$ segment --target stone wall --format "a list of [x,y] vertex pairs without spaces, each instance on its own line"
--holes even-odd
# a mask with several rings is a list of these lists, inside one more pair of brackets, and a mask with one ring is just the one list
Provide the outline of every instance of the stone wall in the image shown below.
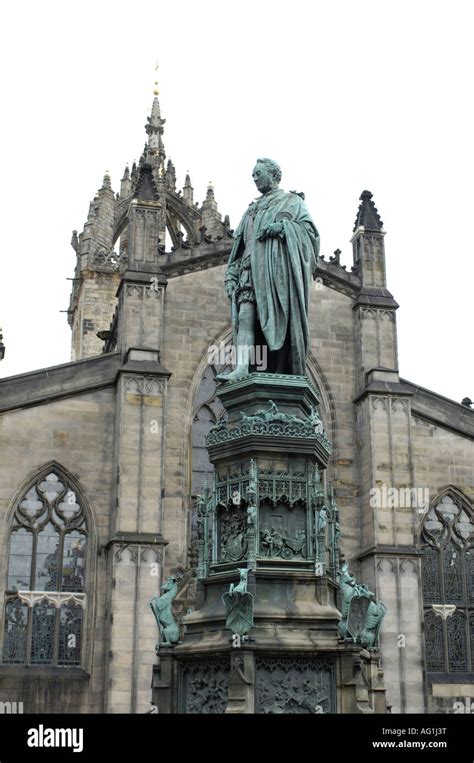
[[[223,288],[225,265],[174,276],[151,295],[148,274],[140,284],[128,283],[123,290],[124,305],[119,323],[125,336],[118,354],[0,382],[0,401],[9,403],[0,419],[0,445],[3,453],[0,469],[0,575],[5,576],[8,507],[20,484],[45,463],[55,460],[74,475],[89,501],[96,528],[96,557],[92,620],[87,641],[85,673],[70,672],[71,680],[62,678],[63,669],[38,669],[38,677],[25,679],[25,670],[16,666],[0,666],[0,701],[24,701],[26,711],[72,711],[145,712],[149,707],[151,674],[157,630],[148,602],[172,568],[186,566],[191,510],[191,436],[193,396],[206,369],[208,346],[230,338],[230,305]],[[361,389],[373,347],[364,348],[354,296],[316,282],[310,298],[310,352],[307,370],[321,391],[321,413],[333,450],[328,470],[341,511],[342,549],[357,578],[369,586],[389,608],[382,629],[382,651],[388,697],[395,711],[424,712],[422,617],[419,559],[416,549],[419,516],[415,509],[375,509],[370,504],[370,489],[380,484],[428,487],[432,496],[451,483],[474,498],[472,439],[455,431],[462,416],[465,428],[469,413],[431,394],[417,404],[416,388],[389,386],[377,393]],[[105,302],[110,300],[112,281],[101,285],[96,278],[98,314],[108,329]],[[396,378],[395,340],[390,340],[391,369],[388,379]],[[431,418],[414,413],[422,404]],[[67,394],[55,378],[67,378]],[[106,381],[99,375],[110,362]],[[396,323],[390,319],[389,333],[392,338]],[[81,369],[91,369],[89,378]]]
[[[0,416],[0,448],[2,455],[0,466],[0,577],[3,587],[6,575],[8,533],[11,504],[20,486],[47,462],[56,462],[74,477],[81,488],[91,510],[92,567],[89,571],[91,586],[88,590],[86,639],[83,675],[79,669],[38,667],[0,666],[0,701],[24,701],[24,712],[100,712],[103,708],[104,665],[109,646],[105,641],[105,605],[108,585],[105,547],[108,542],[113,478],[112,461],[114,433],[114,401],[113,390],[104,389],[40,405],[11,411]],[[3,595],[2,597],[0,632],[3,636]]]

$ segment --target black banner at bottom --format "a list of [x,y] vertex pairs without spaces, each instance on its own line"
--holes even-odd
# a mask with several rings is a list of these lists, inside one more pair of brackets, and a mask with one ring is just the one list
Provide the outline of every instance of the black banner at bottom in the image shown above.
[[0,763],[16,763],[26,761],[96,761],[105,754],[108,761],[115,757],[121,759],[131,752],[140,760],[163,759],[170,755],[201,752],[210,758],[219,757],[242,759],[249,751],[277,755],[288,745],[292,750],[292,758],[312,750],[320,756],[329,747],[338,759],[343,755],[383,758],[387,755],[394,759],[409,752],[416,752],[420,761],[449,756],[454,762],[474,762],[474,718],[469,715],[222,715],[150,715],[52,715],[0,714]]

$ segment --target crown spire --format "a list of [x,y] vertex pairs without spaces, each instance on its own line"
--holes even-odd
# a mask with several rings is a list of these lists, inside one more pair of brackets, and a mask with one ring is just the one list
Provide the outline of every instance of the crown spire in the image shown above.
[[367,230],[377,232],[383,231],[383,223],[372,199],[373,195],[370,191],[364,190],[360,197],[360,203],[353,231],[362,226]]
[[[162,119],[160,105],[158,97],[159,95],[158,81],[155,80],[153,92],[154,96],[150,115],[147,119],[147,124],[145,127],[148,137],[148,141],[146,149],[146,158],[161,177],[164,173],[164,169],[166,154],[162,138],[164,130],[165,119]],[[159,68],[157,64],[155,71]]]

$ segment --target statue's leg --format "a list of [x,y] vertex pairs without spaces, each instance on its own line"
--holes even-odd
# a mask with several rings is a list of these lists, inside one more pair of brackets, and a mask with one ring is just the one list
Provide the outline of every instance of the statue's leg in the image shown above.
[[248,375],[249,371],[249,365],[254,348],[255,338],[255,327],[256,307],[254,303],[249,301],[243,301],[240,306],[238,321],[239,321],[239,328],[237,338],[237,366],[230,374],[219,374],[216,378],[222,381],[230,381],[238,379]]
[[289,327],[287,333],[283,346],[279,350],[269,351],[269,372],[277,374],[291,374],[296,372],[292,368],[291,357],[292,359],[292,351]]

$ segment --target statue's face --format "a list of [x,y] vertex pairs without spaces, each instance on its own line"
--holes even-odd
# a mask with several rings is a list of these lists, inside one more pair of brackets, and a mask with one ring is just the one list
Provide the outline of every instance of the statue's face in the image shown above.
[[266,165],[262,163],[257,163],[253,170],[252,176],[259,192],[263,194],[268,192],[278,186],[278,184],[276,180],[270,172]]

